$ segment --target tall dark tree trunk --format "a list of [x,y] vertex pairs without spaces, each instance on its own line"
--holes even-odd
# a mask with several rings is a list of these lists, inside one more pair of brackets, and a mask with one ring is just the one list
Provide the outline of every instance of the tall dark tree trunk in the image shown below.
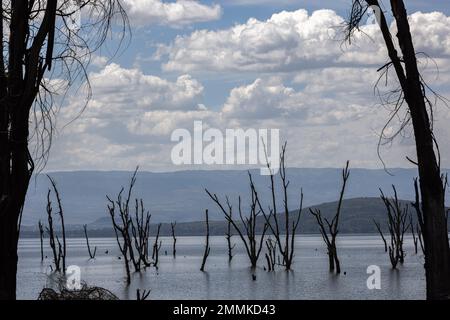
[[[27,20],[22,18],[27,16],[27,1],[12,1],[11,8],[13,12],[10,25],[8,73],[6,78],[2,53],[0,92],[1,98],[0,139],[0,182],[0,289],[0,299],[15,299],[16,292],[17,251],[20,220],[31,171],[29,167],[30,159],[28,149],[28,118],[31,105],[27,98],[25,90],[25,82],[23,72],[22,58],[26,49],[24,40],[28,30]],[[2,10],[1,24],[2,40],[2,52],[4,52],[3,43],[3,7]]]
[[[427,284],[427,299],[439,299],[450,298],[450,252],[445,214],[444,195],[439,164],[434,148],[436,143],[432,129],[432,120],[429,115],[428,107],[432,108],[432,104],[426,96],[427,89],[422,79],[419,70],[404,0],[390,0],[390,4],[397,28],[397,38],[401,56],[398,51],[379,0],[365,0],[367,6],[375,7],[378,15],[378,21],[385,43],[390,61],[383,69],[393,67],[401,87],[401,93],[408,106],[415,138],[418,170],[420,181],[420,209],[423,220],[423,226],[422,230],[425,250],[425,264]],[[361,10],[362,6],[362,0],[353,0],[352,14],[349,23],[349,38],[363,18],[365,10]]]
[[424,220],[425,264],[427,283],[427,298],[432,299],[450,298],[450,256],[444,199],[444,191],[442,184],[440,168],[434,150],[434,138],[423,92],[423,86],[417,65],[416,54],[412,39],[406,10],[403,1],[392,1],[391,2],[394,16],[397,22],[398,32],[397,36],[403,55],[407,80],[404,92],[411,114],[416,143],[417,159],[420,181],[420,187]]
[[[61,72],[56,72],[60,78],[84,80],[86,76],[77,77],[84,73],[87,62],[86,58],[105,41],[104,34],[111,26],[110,20],[114,16],[123,16],[122,22],[127,26],[127,18],[118,0],[104,0],[101,7],[90,0],[91,8],[84,6],[84,10],[91,11],[95,10],[96,15],[86,14],[95,21],[85,21],[83,29],[90,28],[84,35],[77,35],[75,31],[63,29],[73,17],[73,12],[69,14],[58,9],[58,4],[62,9],[70,0],[59,1],[55,0],[38,1],[24,0],[2,1],[0,8],[0,174],[0,299],[14,299],[16,295],[17,250],[22,211],[29,182],[35,167],[28,148],[30,117],[30,113],[41,108],[41,118],[33,124],[39,125],[39,120],[51,118],[53,102],[51,98],[36,99],[45,81],[43,81],[45,73],[51,69],[54,62],[61,64]],[[47,123],[44,130],[51,135],[51,123]],[[47,97],[54,95],[50,90],[45,90]],[[61,20],[61,26],[56,25],[57,16]],[[71,86],[74,81],[68,81],[67,88]],[[41,157],[45,158],[46,151],[42,151]],[[45,140],[40,131],[38,137]],[[50,80],[53,74],[48,74]],[[55,45],[55,38],[59,39]],[[93,48],[88,47],[95,43]]]

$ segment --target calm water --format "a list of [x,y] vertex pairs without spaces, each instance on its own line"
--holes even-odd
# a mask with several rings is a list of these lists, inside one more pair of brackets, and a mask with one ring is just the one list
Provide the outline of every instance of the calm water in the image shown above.
[[[239,239],[234,236],[234,242],[238,243],[232,263],[228,265],[226,243],[224,237],[211,237],[211,253],[204,273],[199,271],[203,253],[205,239],[201,237],[179,237],[177,244],[177,258],[173,259],[171,253],[172,238],[161,238],[163,245],[161,249],[159,271],[151,268],[144,272],[134,275],[130,286],[126,288],[123,261],[119,260],[116,240],[111,238],[91,239],[91,247],[97,246],[97,258],[89,261],[84,239],[68,239],[68,252],[67,265],[78,265],[81,269],[82,280],[88,284],[107,288],[122,299],[136,299],[136,289],[151,289],[150,299],[425,299],[425,279],[422,254],[415,255],[411,238],[407,239],[405,248],[407,255],[405,263],[398,271],[391,270],[389,259],[383,248],[381,240],[376,236],[340,236],[338,247],[343,273],[339,276],[331,275],[328,271],[328,260],[322,239],[317,236],[303,236],[296,239],[296,253],[293,272],[286,272],[281,269],[275,272],[269,273],[263,270],[265,260],[262,252],[259,263],[260,267],[256,270],[257,280],[253,281],[248,259],[240,246]],[[18,299],[36,299],[40,291],[50,281],[48,277],[51,253],[48,247],[44,253],[49,256],[42,264],[40,260],[39,239],[22,239],[19,248]],[[366,285],[367,275],[366,270],[369,265],[377,265],[381,268],[382,290],[369,290]]]

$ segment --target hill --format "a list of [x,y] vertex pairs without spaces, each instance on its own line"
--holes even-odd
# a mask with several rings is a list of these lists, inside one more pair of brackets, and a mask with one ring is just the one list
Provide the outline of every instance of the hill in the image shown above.
[[[249,192],[247,171],[217,171],[185,171],[161,173],[139,172],[135,192],[136,196],[144,199],[147,208],[151,211],[154,222],[190,222],[202,220],[205,208],[214,209],[214,205],[204,191],[205,187],[221,196],[227,195],[235,202],[240,194],[243,199],[243,203],[247,203]],[[78,225],[89,223],[108,217],[106,195],[115,196],[120,189],[128,184],[132,172],[77,171],[75,172],[55,172],[50,174],[57,182],[64,206],[66,223]],[[289,208],[297,207],[300,188],[303,188],[305,196],[305,206],[311,206],[336,200],[339,193],[341,169],[326,168],[322,169],[290,168],[287,171],[290,182],[289,193]],[[380,187],[390,194],[392,184],[396,184],[400,199],[413,199],[413,189],[412,182],[417,173],[415,169],[390,169],[391,176],[385,170],[352,169],[346,195],[347,199],[370,197],[378,197]],[[37,175],[31,181],[22,221],[24,226],[35,226],[39,219],[46,220],[46,195],[49,184],[46,175]],[[269,199],[268,177],[258,175],[260,170],[252,170],[261,199]],[[222,216],[217,215],[216,220],[223,220]]]
[[[386,231],[386,212],[383,202],[378,198],[355,198],[353,199],[344,200],[341,214],[340,233],[355,234],[365,234],[377,232],[372,219],[374,219],[380,222]],[[99,237],[114,236],[109,217],[104,217],[96,221],[88,226],[90,236],[95,237]],[[204,235],[205,231],[205,224],[201,221],[191,222],[178,223],[176,229],[176,234],[180,236],[185,236]],[[309,208],[305,208],[302,212],[301,223],[298,231],[302,234],[311,234],[318,233],[318,227],[314,218],[309,212]],[[228,224],[224,221],[219,221],[219,211],[214,208],[211,211],[211,219],[216,218],[210,223],[211,235],[224,235]],[[316,208],[321,210],[324,217],[330,217],[334,215],[337,206],[337,202],[331,202],[311,207]],[[67,236],[78,237],[84,236],[81,226],[76,225],[72,225],[67,228]],[[37,230],[33,227],[25,227],[22,231],[22,237],[31,237],[37,235]],[[170,224],[162,223],[161,236],[170,236]],[[264,217],[259,217],[257,224],[259,233],[264,222]],[[156,224],[151,224],[151,234],[154,235],[156,231]],[[292,212],[293,219],[295,219],[299,210]],[[415,212],[411,207],[410,212],[415,220]],[[410,205],[410,201],[402,201],[402,205]],[[284,218],[280,215],[279,220],[283,226]]]

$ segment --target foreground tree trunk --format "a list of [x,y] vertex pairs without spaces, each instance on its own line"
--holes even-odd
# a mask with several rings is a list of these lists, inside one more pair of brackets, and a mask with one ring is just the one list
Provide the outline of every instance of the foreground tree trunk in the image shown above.
[[[29,151],[29,125],[33,122],[37,129],[38,148],[42,153],[37,157],[45,160],[48,149],[45,143],[52,135],[53,98],[54,92],[45,87],[55,74],[62,80],[67,80],[67,87],[60,92],[65,94],[75,81],[69,80],[76,78],[82,82],[87,75],[85,68],[89,60],[89,53],[99,48],[110,29],[112,16],[121,16],[124,27],[128,26],[126,16],[118,0],[102,0],[100,5],[100,0],[77,0],[79,7],[83,7],[92,21],[84,21],[83,34],[77,34],[78,30],[67,30],[75,12],[62,12],[64,7],[74,3],[69,0],[12,0],[2,2],[0,6],[0,133],[0,300],[16,298],[17,249],[22,212],[30,179],[34,169],[34,163]],[[30,121],[30,115],[34,112],[36,116],[36,121]],[[57,71],[53,74],[46,72],[52,69],[52,63]]]
[[417,159],[415,163],[418,167],[420,182],[421,208],[423,220],[423,233],[425,252],[425,264],[427,284],[427,299],[450,299],[450,257],[444,200],[444,189],[442,185],[441,174],[439,165],[434,148],[436,142],[432,129],[432,119],[430,119],[428,108],[432,109],[432,103],[426,96],[427,88],[419,72],[416,55],[409,24],[406,8],[403,0],[391,0],[390,4],[397,27],[397,39],[402,56],[399,56],[385,16],[378,0],[365,0],[366,6],[365,10],[361,0],[353,0],[353,6],[349,24],[349,39],[353,31],[357,28],[369,6],[376,10],[378,21],[386,46],[390,60],[390,63],[380,70],[393,67],[400,84],[402,95],[398,101],[404,100],[407,104],[412,122],[416,146]]

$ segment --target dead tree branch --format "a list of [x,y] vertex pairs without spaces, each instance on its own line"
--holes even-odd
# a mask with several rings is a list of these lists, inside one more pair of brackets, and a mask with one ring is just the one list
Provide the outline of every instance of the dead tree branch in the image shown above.
[[342,171],[342,180],[343,182],[341,190],[337,209],[335,214],[331,222],[327,218],[323,218],[320,209],[310,209],[310,213],[315,217],[321,234],[324,241],[327,247],[329,260],[329,268],[330,272],[336,271],[337,274],[340,274],[341,270],[340,262],[338,258],[336,243],[336,239],[339,231],[339,219],[340,217],[343,199],[347,183],[350,174],[349,167],[349,161],[347,161],[346,167]]
[[90,259],[95,259],[95,255],[96,255],[97,248],[95,245],[94,250],[95,251],[91,251],[90,242],[89,244],[89,239],[87,231],[87,226],[85,223],[83,226],[86,242],[87,247]]
[[204,272],[207,259],[210,253],[210,249],[209,240],[210,234],[209,219],[208,210],[205,211],[205,215],[206,221],[205,219],[206,225],[206,240],[205,249],[201,266],[200,271]]

